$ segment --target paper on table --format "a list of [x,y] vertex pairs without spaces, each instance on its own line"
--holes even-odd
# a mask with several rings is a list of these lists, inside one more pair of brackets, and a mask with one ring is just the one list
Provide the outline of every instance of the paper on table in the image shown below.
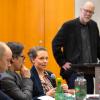
[[43,100],[55,100],[55,99],[49,96],[40,96],[42,97],[38,97],[38,99]]
[[99,97],[99,94],[90,94],[86,95],[87,96],[83,99],[86,100],[88,99],[86,98],[93,97]]

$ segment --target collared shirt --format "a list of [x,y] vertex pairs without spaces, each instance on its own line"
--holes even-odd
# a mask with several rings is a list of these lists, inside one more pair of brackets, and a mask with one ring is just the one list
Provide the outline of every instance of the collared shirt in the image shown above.
[[45,95],[50,89],[54,88],[53,87],[50,81],[47,76],[47,72],[46,74],[45,72],[43,77],[40,77],[41,82]]
[[0,73],[0,80],[1,80],[5,77],[9,76],[10,75],[5,72],[2,73]]
[[90,36],[89,32],[88,27],[88,25],[82,25],[81,23],[81,30],[82,44],[82,63],[91,63],[92,62],[91,51],[90,38],[89,34]]

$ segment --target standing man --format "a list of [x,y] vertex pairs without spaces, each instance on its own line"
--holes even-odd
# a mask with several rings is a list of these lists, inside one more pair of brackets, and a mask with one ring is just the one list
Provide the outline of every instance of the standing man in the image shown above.
[[70,66],[70,64],[74,64],[93,63],[97,63],[97,58],[100,58],[100,42],[99,31],[97,25],[97,23],[91,19],[91,18],[94,13],[95,6],[94,6],[93,2],[89,1],[87,1],[80,9],[80,14],[79,18],[77,18],[68,22],[64,23],[60,30],[58,32],[54,39],[53,38],[52,45],[53,53],[55,58],[61,69],[60,75],[67,81],[69,88],[74,88],[74,81],[76,77],[76,72],[81,71],[85,72],[84,73],[84,75],[87,81],[87,92],[88,94],[92,94],[94,89],[93,79],[94,73],[94,68],[86,68],[86,69],[82,66],[79,67],[81,68],[75,69],[75,68]]
[[[5,76],[5,72],[8,68],[9,67],[11,66],[10,62],[12,57],[12,53],[10,49],[5,43],[1,42],[0,43],[0,81],[2,78],[4,74]],[[5,94],[5,93],[0,90],[0,100],[10,100],[12,99]],[[1,88],[1,83],[0,86]]]

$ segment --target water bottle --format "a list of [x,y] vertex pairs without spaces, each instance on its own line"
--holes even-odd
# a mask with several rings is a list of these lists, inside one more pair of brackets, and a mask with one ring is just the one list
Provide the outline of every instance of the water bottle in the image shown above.
[[83,100],[85,97],[87,93],[87,84],[86,86],[87,83],[85,77],[84,79],[84,74],[82,72],[78,72],[80,73],[77,73],[77,78],[75,80],[75,92],[76,100]]
[[65,98],[63,90],[61,86],[61,78],[57,78],[56,80],[57,84],[55,96],[55,100],[65,100]]

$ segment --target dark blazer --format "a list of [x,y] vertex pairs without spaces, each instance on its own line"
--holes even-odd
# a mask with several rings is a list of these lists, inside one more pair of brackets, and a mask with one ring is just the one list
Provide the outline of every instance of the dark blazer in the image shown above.
[[[72,64],[76,64],[81,63],[82,59],[81,60],[82,56],[82,44],[80,23],[79,18],[77,18],[75,19],[70,21],[63,24],[63,25],[54,38],[52,42],[52,48],[54,56],[57,62],[58,63],[62,70],[61,71],[61,75],[63,75],[64,69],[63,71],[62,66],[67,62],[71,62]],[[95,22],[92,20],[90,20],[87,24],[88,26],[90,38],[91,51],[92,59],[93,63],[97,62],[97,58],[100,58],[100,41],[99,32],[96,22]]]
[[11,72],[7,73],[1,74],[2,79],[1,77],[0,82],[0,90],[1,90],[15,100],[32,100],[32,95],[33,83],[31,79],[27,78],[22,78],[21,76],[14,72]]
[[13,100],[3,92],[0,90],[0,100]]
[[[45,93],[44,93],[42,85],[38,74],[34,66],[33,66],[31,70],[31,78],[34,83],[33,86],[33,99],[35,100],[37,97],[45,95]],[[47,75],[48,78],[53,86],[54,88],[56,85],[55,77],[54,79],[53,77],[52,79],[51,74],[54,74],[49,71],[46,71]]]

